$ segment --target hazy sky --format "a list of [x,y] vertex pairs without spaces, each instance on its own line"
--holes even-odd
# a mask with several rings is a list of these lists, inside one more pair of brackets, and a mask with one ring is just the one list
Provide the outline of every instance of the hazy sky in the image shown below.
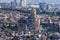
[[[56,4],[60,4],[60,0],[27,0],[27,3],[30,4],[30,3],[33,4],[38,4],[40,2],[52,3]],[[10,2],[14,0],[12,0],[0,0],[0,2]],[[17,0],[18,2],[20,1],[18,0]]]

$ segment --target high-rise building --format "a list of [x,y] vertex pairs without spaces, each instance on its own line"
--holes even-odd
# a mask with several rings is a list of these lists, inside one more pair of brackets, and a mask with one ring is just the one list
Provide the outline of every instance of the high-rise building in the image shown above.
[[38,4],[40,5],[40,10],[45,10],[46,8],[46,3],[42,3]]
[[20,6],[25,7],[26,7],[26,0],[20,0]]
[[15,0],[14,1],[15,6],[17,6],[17,1]]
[[14,2],[11,2],[11,8],[15,8],[16,6]]
[[22,6],[22,0],[20,0],[20,6]]
[[11,4],[11,8],[15,8],[17,5],[17,1],[15,0],[10,3]]
[[45,10],[49,10],[50,5],[45,3],[41,3],[39,4],[40,10],[44,11]]

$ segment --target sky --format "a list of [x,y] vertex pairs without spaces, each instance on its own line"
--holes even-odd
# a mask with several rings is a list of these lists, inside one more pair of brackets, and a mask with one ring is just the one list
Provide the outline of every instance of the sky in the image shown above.
[[[27,4],[38,4],[40,2],[45,2],[51,4],[60,4],[60,0],[27,0]],[[15,0],[0,0],[0,2],[10,2]],[[20,0],[16,1],[19,2],[19,1]]]

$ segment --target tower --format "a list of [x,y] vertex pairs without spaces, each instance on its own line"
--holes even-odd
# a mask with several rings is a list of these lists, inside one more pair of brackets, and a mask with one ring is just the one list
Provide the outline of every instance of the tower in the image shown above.
[[41,30],[42,28],[42,26],[40,24],[40,18],[38,16],[37,18],[36,9],[32,8],[32,10],[31,17],[33,21],[32,20],[33,26],[34,26],[36,30]]

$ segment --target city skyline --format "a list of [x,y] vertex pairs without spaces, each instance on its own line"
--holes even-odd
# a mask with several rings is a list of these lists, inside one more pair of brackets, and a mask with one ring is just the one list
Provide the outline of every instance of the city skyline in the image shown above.
[[[27,4],[38,4],[40,2],[45,2],[51,4],[60,4],[60,0],[27,0]],[[0,2],[4,2],[2,3],[8,2],[8,3],[12,1],[15,1],[13,0],[0,0]],[[19,4],[19,0],[17,1]]]

